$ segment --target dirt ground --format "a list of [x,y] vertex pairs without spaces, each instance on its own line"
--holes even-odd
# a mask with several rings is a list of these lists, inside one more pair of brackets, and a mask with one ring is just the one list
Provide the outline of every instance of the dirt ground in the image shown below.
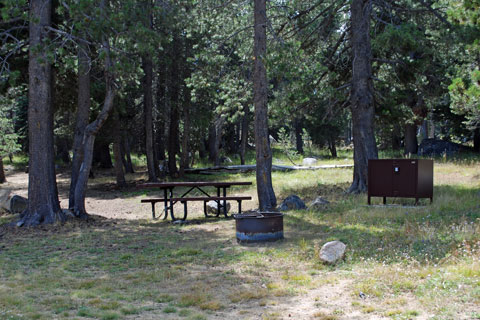
[[[358,299],[349,294],[353,280],[342,276],[334,283],[328,284],[306,291],[299,295],[291,297],[279,298],[274,306],[259,306],[258,302],[245,302],[241,311],[230,308],[209,315],[209,319],[340,319],[390,319],[376,314],[366,314],[353,306]],[[136,173],[127,177],[127,181],[132,181],[128,187],[120,190],[111,181],[112,176],[107,172],[96,172],[96,178],[90,180],[86,201],[87,212],[102,217],[94,218],[95,223],[107,224],[116,223],[121,220],[151,219],[151,205],[139,203],[144,194],[136,189],[136,184],[146,180],[146,173]],[[28,174],[7,168],[7,183],[1,187],[11,189],[13,194],[27,197],[28,189]],[[62,208],[68,208],[69,172],[60,172],[57,176],[58,189]],[[230,233],[234,235],[234,228],[232,223],[221,222],[218,224],[198,225],[199,229],[208,227],[210,232]],[[202,217],[201,203],[195,205],[188,211],[197,213],[192,215]],[[256,195],[250,194],[255,200],[243,205],[244,210],[254,209],[256,202]],[[159,313],[148,313],[140,315],[142,319],[158,319]],[[163,319],[176,319],[177,315],[161,314]],[[418,319],[426,319],[430,316],[425,313],[414,318]],[[414,306],[420,308],[413,297],[410,303]],[[232,210],[236,210],[236,205],[234,204]],[[182,211],[180,205],[177,210]],[[338,315],[333,316],[338,311]]]

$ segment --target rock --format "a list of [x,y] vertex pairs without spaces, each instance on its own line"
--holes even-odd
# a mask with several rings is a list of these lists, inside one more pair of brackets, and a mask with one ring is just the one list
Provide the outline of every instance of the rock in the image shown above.
[[230,158],[226,156],[222,156],[219,161],[221,162],[219,163],[226,164],[232,164],[233,162]]
[[279,210],[282,211],[295,210],[306,209],[306,205],[305,204],[298,196],[294,195],[290,195],[283,201],[279,207]]
[[315,158],[304,158],[302,162],[302,165],[305,166],[312,166],[318,162],[319,161]]
[[[216,215],[217,213],[217,201],[212,200],[208,202],[207,203],[207,213],[209,214]],[[225,201],[220,201],[220,214],[224,213],[223,212],[223,206],[225,205]],[[227,214],[229,211],[231,206],[229,202],[226,202]]]
[[75,218],[75,216],[72,210],[68,209],[62,209],[63,214],[67,217],[74,218]]
[[329,264],[333,264],[344,257],[345,253],[346,245],[340,241],[332,241],[323,245],[319,253],[319,259],[324,263]]
[[309,210],[319,210],[324,209],[330,202],[327,200],[322,198],[322,197],[318,197],[313,201],[311,202],[309,206]]
[[10,209],[9,204],[10,197],[9,197],[12,190],[8,189],[0,189],[0,208],[4,208],[2,209],[8,210]]
[[459,152],[468,150],[468,148],[462,145],[455,143],[441,140],[431,139],[424,139],[419,146],[418,151],[418,156],[440,156],[445,154],[449,156]]
[[17,195],[15,195],[10,198],[10,205],[8,210],[12,213],[22,213],[28,206],[28,199],[25,198]]

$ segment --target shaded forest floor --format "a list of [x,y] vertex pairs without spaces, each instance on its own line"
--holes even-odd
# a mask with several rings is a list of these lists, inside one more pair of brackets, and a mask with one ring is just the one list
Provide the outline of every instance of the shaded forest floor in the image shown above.
[[[338,169],[274,173],[273,178],[276,193],[280,201],[290,194],[298,195],[307,202],[320,195],[331,203],[318,211],[290,211],[285,216],[285,240],[271,244],[238,245],[235,239],[234,221],[230,219],[203,219],[201,204],[193,204],[188,224],[178,225],[165,221],[151,221],[150,206],[140,204],[140,199],[156,193],[136,190],[134,185],[147,177],[143,172],[128,176],[129,187],[120,190],[115,187],[113,175],[100,171],[90,183],[87,199],[87,209],[93,216],[88,222],[70,221],[65,224],[34,229],[11,229],[0,226],[0,319],[312,319],[480,319],[480,158],[466,161],[440,162],[435,163],[435,180],[434,203],[423,200],[420,207],[412,207],[413,199],[396,199],[394,203],[408,206],[367,207],[365,195],[354,196],[345,194],[352,176],[352,169]],[[346,260],[335,266],[324,266],[317,260],[318,248],[329,240],[341,240],[347,244]],[[5,187],[14,189],[16,194],[26,195],[27,174],[10,169]],[[188,176],[186,180],[217,180],[254,181],[254,174]],[[244,203],[246,211],[257,207],[255,185],[232,189],[232,194],[252,195],[255,200]],[[67,207],[68,172],[59,172],[58,179],[62,207]],[[2,214],[0,224],[12,221],[17,217]]]

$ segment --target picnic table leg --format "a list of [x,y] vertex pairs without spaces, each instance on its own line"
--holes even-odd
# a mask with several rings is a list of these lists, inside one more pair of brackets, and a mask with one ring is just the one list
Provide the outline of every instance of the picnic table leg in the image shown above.
[[[219,200],[217,200],[217,216],[216,214],[217,218],[220,214],[220,209],[221,201]],[[217,197],[220,197],[220,187],[218,187],[217,190]]]
[[[226,200],[224,200],[223,205],[223,209],[224,217],[227,217],[227,205]],[[226,197],[226,187],[224,187],[223,190],[223,197]]]
[[238,213],[241,214],[241,204],[242,200],[237,200],[238,204]]
[[155,221],[156,220],[155,213],[155,202],[151,202],[152,210],[152,217]]
[[204,201],[204,213],[205,217],[208,217],[207,210],[207,201]]
[[170,214],[173,222],[174,221],[176,220],[174,216],[174,204],[172,199],[173,197],[173,188],[170,188],[169,191],[170,197],[169,195],[170,203]]
[[163,220],[167,219],[168,215],[168,198],[167,189],[164,189],[164,210],[165,214]]

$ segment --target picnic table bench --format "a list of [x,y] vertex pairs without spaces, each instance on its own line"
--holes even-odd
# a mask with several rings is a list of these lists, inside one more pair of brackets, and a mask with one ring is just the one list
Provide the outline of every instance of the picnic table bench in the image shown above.
[[[157,183],[147,183],[136,186],[140,189],[159,189],[163,190],[163,198],[154,198],[142,199],[140,203],[150,203],[152,208],[152,218],[157,220],[156,216],[155,205],[160,202],[164,204],[164,215],[163,219],[167,219],[169,211],[172,221],[179,220],[175,216],[174,211],[174,205],[179,202],[184,205],[184,213],[181,220],[186,220],[188,211],[187,207],[187,203],[191,201],[204,201],[204,213],[206,217],[209,217],[207,210],[207,203],[212,200],[217,202],[217,212],[214,216],[218,217],[222,210],[225,217],[228,217],[227,210],[226,201],[238,201],[238,210],[241,214],[241,201],[253,199],[249,196],[227,196],[227,189],[233,186],[251,185],[251,182],[159,182]],[[186,187],[189,189],[178,197],[174,197],[173,191],[176,187]],[[204,196],[197,196],[187,197],[187,195],[195,189],[200,191]],[[205,187],[212,187],[216,188],[216,196],[211,195],[205,191]]]

